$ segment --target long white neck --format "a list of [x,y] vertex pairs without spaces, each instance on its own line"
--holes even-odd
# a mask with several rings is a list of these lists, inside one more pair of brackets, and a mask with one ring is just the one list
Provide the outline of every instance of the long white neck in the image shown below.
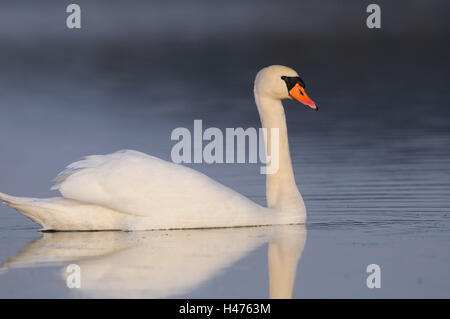
[[[305,208],[303,200],[296,185],[290,155],[287,130],[284,108],[280,100],[274,99],[269,97],[259,96],[255,91],[255,99],[263,128],[267,129],[266,143],[267,147],[267,155],[273,157],[275,153],[271,146],[278,144],[279,164],[278,170],[274,173],[266,175],[266,191],[267,207],[274,208],[282,212],[286,212],[305,213]],[[277,137],[271,133],[273,128],[278,129],[278,143],[273,143],[272,139]]]

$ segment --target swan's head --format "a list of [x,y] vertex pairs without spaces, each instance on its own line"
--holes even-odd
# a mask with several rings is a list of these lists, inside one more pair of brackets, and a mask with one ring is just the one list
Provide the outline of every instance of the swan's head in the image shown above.
[[260,70],[258,73],[255,80],[254,92],[258,95],[281,100],[284,99],[291,99],[293,98],[305,105],[310,107],[318,112],[318,108],[312,100],[308,96],[305,91],[305,84],[296,71],[288,67],[279,65],[273,65]]

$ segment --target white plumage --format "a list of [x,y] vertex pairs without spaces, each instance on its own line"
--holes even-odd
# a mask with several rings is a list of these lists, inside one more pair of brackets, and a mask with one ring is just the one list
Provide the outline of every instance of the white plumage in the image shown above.
[[306,211],[303,201],[295,183],[289,151],[284,111],[281,99],[290,97],[282,76],[298,76],[296,72],[289,68],[281,66],[272,66],[259,71],[255,83],[255,98],[263,126],[267,128],[280,128],[279,153],[279,171],[267,177],[267,196],[269,208],[263,207],[201,173],[190,168],[165,161],[137,151],[126,150],[106,155],[94,155],[69,165],[55,180],[57,184],[51,188],[59,191],[63,197],[42,199],[15,197],[0,193],[0,199],[34,221],[42,225],[44,229],[61,230],[133,230],[225,227],[305,223]]

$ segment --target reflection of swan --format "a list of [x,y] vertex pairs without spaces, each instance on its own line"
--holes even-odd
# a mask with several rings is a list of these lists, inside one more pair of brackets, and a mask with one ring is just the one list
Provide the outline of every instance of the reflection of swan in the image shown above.
[[12,268],[76,264],[81,267],[81,288],[75,291],[91,297],[144,297],[158,298],[187,293],[213,277],[264,243],[269,242],[269,254],[270,297],[291,298],[297,264],[302,252],[306,238],[306,228],[302,225],[260,227],[141,232],[80,232],[44,233],[42,238],[36,240],[14,257],[7,260],[1,267],[5,270]]
[[[314,102],[305,94],[303,82],[295,71],[283,66],[271,66],[261,70],[256,77],[254,89],[255,99],[263,127],[267,129],[267,144],[269,153],[272,144],[278,146],[278,169],[275,173],[267,175],[267,208],[261,206],[193,169],[178,165],[135,151],[121,151],[113,154],[89,156],[83,160],[72,164],[55,179],[58,184],[53,187],[61,192],[62,198],[37,199],[15,197],[0,193],[0,199],[47,229],[62,230],[130,230],[222,227],[304,223],[306,218],[306,210],[301,196],[295,183],[289,150],[285,115],[281,100],[292,97],[316,110]],[[279,129],[279,140],[271,141],[272,128]]]

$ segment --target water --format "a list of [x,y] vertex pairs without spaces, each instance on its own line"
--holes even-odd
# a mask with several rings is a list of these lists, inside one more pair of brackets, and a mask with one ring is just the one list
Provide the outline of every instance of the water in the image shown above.
[[[125,148],[138,150],[169,160],[171,147],[170,132],[178,126],[192,128],[194,119],[202,119],[204,127],[257,127],[259,123],[252,95],[252,80],[260,67],[279,62],[296,68],[305,80],[309,94],[321,109],[317,114],[291,101],[285,103],[292,157],[297,182],[308,209],[307,228],[297,226],[135,233],[98,232],[92,233],[41,234],[38,226],[10,208],[0,205],[0,298],[31,297],[77,298],[82,297],[237,297],[269,297],[269,274],[280,284],[294,273],[293,298],[331,297],[376,298],[450,297],[450,158],[450,121],[448,28],[439,18],[408,31],[401,8],[389,8],[401,17],[397,22],[389,12],[385,31],[376,34],[368,33],[350,10],[345,27],[334,14],[335,30],[322,20],[321,29],[310,30],[304,20],[273,28],[250,16],[272,16],[269,3],[255,13],[246,7],[236,16],[233,5],[225,15],[237,22],[234,30],[224,20],[202,17],[185,30],[186,20],[165,29],[155,15],[148,23],[160,29],[127,18],[119,29],[106,18],[86,23],[86,31],[74,34],[55,28],[57,8],[48,3],[46,22],[39,28],[32,28],[38,16],[18,27],[14,19],[0,18],[16,28],[16,33],[1,32],[0,69],[0,146],[0,191],[21,196],[48,197],[57,195],[49,190],[52,178],[69,163],[89,154],[102,154]],[[199,170],[261,204],[265,203],[265,183],[258,164],[191,164],[192,168]],[[65,268],[70,262],[82,266],[86,281],[80,290],[67,288],[64,278]],[[381,289],[368,289],[366,267],[373,263],[381,265]],[[279,247],[288,258],[268,258],[269,247]],[[438,13],[439,1],[425,10],[424,19]],[[127,9],[130,16],[142,17],[141,5]],[[25,11],[11,4],[6,11],[10,17]],[[267,265],[283,259],[281,275]],[[213,8],[199,2],[196,7],[215,15]],[[107,12],[117,19],[122,7],[118,5]],[[153,4],[168,15],[171,9],[162,4]],[[93,6],[90,15],[98,14],[101,7]],[[316,9],[312,5],[304,8],[310,15]],[[330,12],[344,12],[338,7],[331,7]],[[201,27],[206,24],[214,25],[208,30]],[[192,11],[185,19],[194,19]]]

